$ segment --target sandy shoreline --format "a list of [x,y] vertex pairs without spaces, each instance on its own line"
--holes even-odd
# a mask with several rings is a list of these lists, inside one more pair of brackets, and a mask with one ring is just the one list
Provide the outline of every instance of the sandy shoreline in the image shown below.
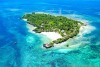
[[[89,21],[83,20],[78,20],[84,23],[85,24],[87,25],[85,26],[81,26],[79,32],[79,34],[77,35],[81,36],[85,34],[91,33],[91,31],[95,29],[95,28],[87,23]],[[62,37],[59,33],[55,32],[41,32],[40,34],[47,36],[50,40],[51,38],[51,41],[56,40],[60,38],[62,38]],[[37,27],[32,26],[34,25],[27,24],[27,27],[31,33],[35,33],[33,30]],[[53,45],[57,48],[58,46],[58,48],[63,47],[68,43],[64,42],[62,43],[58,45],[59,44],[55,44]],[[70,45],[69,48],[76,48],[80,46],[81,45]],[[22,19],[25,21],[27,21],[27,19]],[[77,37],[77,36],[76,35],[76,37]],[[67,46],[67,48],[68,48],[68,47]]]
[[[63,37],[58,33],[56,32],[41,32],[40,34],[47,36],[47,37],[53,41],[54,40],[56,40]],[[27,23],[27,28],[28,28],[30,32],[35,33],[33,30],[37,27],[35,27],[32,25]],[[27,21],[27,19],[22,19],[25,21]]]
[[56,32],[41,32],[41,34],[45,35],[53,41],[54,40],[56,40],[63,37],[58,33]]
[[[36,33],[33,31],[36,27],[35,27],[32,25],[28,23],[26,24],[28,25],[26,25],[29,30],[28,31],[32,33]],[[27,19],[23,19],[23,20],[27,22]]]
[[22,19],[25,21],[27,21],[27,19]]

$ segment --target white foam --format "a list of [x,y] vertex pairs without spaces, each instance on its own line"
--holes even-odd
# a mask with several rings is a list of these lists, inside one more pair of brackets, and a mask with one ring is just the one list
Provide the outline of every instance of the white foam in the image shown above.
[[67,52],[72,51],[72,49],[58,49],[58,51],[56,52],[63,53],[69,53]]

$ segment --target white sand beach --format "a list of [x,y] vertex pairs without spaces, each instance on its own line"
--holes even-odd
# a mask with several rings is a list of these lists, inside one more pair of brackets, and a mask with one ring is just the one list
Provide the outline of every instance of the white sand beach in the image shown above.
[[[36,32],[32,31],[37,27],[35,27],[32,25],[27,23],[27,25],[26,25],[29,30],[29,32],[34,33]],[[27,22],[27,19],[23,19],[23,20]]]
[[37,27],[32,26],[34,25],[28,24],[27,25],[28,30],[29,28],[29,32],[34,33],[36,32],[32,31]]
[[62,38],[62,37],[59,33],[55,32],[41,32],[41,34],[45,35],[52,40],[56,40],[60,38]]
[[27,19],[22,19],[25,21],[27,21]]
[[[47,37],[53,41],[54,40],[56,40],[63,37],[58,33],[56,32],[41,32],[40,34],[47,36]],[[32,26],[34,25],[28,24],[27,23],[27,28],[28,28],[30,32],[35,33],[33,30],[37,27]],[[27,19],[24,19],[22,20],[27,21]]]

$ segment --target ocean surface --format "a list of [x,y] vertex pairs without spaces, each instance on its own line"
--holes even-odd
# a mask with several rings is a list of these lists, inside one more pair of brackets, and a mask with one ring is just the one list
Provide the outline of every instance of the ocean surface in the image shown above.
[[[100,1],[98,0],[57,0],[16,0],[0,0],[0,67],[100,67]],[[52,14],[61,15],[63,15],[73,19],[86,21],[91,27],[85,30],[85,32],[80,35],[82,36],[77,36],[76,39],[70,40],[68,42],[69,44],[76,45],[81,45],[81,46],[75,49],[76,48],[69,48],[67,49],[63,48],[59,48],[43,49],[42,44],[48,42],[49,40],[48,38],[44,36],[39,34],[31,33],[27,27],[27,23],[21,19],[22,16],[27,13],[31,13],[32,12],[44,12]]]

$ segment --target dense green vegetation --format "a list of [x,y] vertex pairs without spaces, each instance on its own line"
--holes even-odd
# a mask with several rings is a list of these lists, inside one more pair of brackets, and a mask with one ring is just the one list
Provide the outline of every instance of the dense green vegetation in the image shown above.
[[63,37],[61,38],[60,38],[51,42],[51,43],[48,44],[51,46],[53,46],[54,43],[59,44],[57,43],[61,43],[69,39],[70,38],[74,37],[75,36],[79,33],[79,29],[82,24],[83,26],[83,23],[79,21],[74,20],[61,16],[55,16],[48,14],[37,14],[33,13],[31,14],[27,14],[23,16],[23,18],[28,20],[26,21],[30,24],[35,25],[33,26],[38,27],[34,29],[34,31],[39,33],[42,32],[57,32]]

